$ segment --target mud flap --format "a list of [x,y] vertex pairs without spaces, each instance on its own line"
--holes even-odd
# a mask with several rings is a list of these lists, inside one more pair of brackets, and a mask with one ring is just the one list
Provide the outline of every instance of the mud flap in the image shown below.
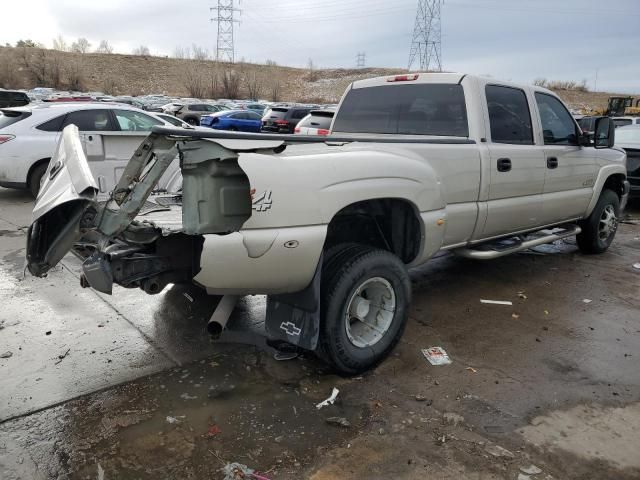
[[320,292],[321,270],[323,259],[321,255],[312,282],[304,289],[295,293],[279,295],[269,295],[267,300],[266,327],[267,336],[272,340],[282,340],[307,350],[315,350],[318,345],[320,321]]

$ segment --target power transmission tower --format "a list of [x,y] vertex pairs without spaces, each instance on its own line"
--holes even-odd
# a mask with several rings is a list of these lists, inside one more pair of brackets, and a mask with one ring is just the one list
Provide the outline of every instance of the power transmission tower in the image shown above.
[[234,41],[234,24],[240,22],[234,16],[236,12],[240,12],[240,9],[235,8],[235,0],[217,0],[217,6],[209,9],[217,15],[210,21],[217,21],[217,27],[216,60],[224,62],[234,63],[235,58]]
[[419,0],[409,58],[408,70],[410,70],[417,59],[421,70],[426,71],[431,70],[442,71],[441,46],[441,8],[444,0]]
[[366,54],[365,52],[358,52],[357,55],[357,68],[365,68]]

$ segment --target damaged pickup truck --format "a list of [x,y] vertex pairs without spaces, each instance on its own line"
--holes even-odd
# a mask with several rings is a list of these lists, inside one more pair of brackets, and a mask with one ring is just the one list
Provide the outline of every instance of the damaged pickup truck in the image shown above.
[[[422,264],[442,250],[474,259],[491,259],[574,235],[582,253],[605,252],[616,234],[617,222],[628,195],[624,152],[613,148],[614,126],[609,118],[598,119],[594,142],[584,135],[560,99],[550,91],[460,74],[416,73],[353,82],[344,95],[327,137],[245,134],[157,127],[136,151],[106,203],[96,202],[97,187],[88,167],[74,126],[67,127],[46,173],[28,234],[27,259],[31,274],[42,277],[71,249],[84,260],[81,284],[111,294],[114,283],[158,294],[169,283],[192,282],[223,298],[214,316],[223,324],[238,295],[267,294],[266,335],[314,351],[344,375],[367,370],[385,357],[399,340],[407,321],[411,294],[408,268]],[[183,184],[173,193],[152,195],[155,185],[173,161],[179,162]]]

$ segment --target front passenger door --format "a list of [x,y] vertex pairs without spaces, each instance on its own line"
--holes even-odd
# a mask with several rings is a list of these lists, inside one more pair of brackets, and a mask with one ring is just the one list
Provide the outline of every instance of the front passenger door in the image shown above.
[[578,126],[562,102],[552,95],[536,91],[535,97],[543,134],[545,161],[546,166],[543,196],[543,218],[545,225],[578,218],[584,214],[591,199],[598,170],[595,155],[595,149],[578,145]]

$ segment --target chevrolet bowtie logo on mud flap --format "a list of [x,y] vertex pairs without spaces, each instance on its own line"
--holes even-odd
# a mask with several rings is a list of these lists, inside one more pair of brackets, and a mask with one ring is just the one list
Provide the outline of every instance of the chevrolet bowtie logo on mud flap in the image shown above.
[[252,209],[258,212],[263,212],[269,210],[272,206],[272,190],[267,190],[262,193],[256,197],[255,194],[255,189],[251,189],[252,205]]
[[301,332],[301,329],[297,327],[294,323],[290,322],[284,322],[280,324],[280,329],[286,332],[288,335],[293,336],[300,336]]

